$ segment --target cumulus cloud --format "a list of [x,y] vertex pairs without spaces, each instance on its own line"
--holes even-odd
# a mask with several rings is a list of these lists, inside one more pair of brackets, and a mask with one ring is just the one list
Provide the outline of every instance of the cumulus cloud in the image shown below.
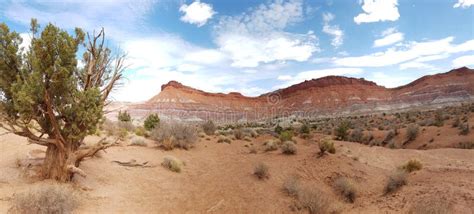
[[336,17],[331,13],[324,13],[323,16],[323,32],[332,36],[333,38],[330,44],[336,48],[337,48],[343,44],[343,42],[344,32],[340,29],[338,25],[332,25],[328,24]]
[[381,47],[386,46],[397,43],[404,40],[404,34],[399,32],[394,28],[390,28],[382,32],[382,38],[378,39],[374,41],[373,47]]
[[[440,57],[439,55],[458,53],[470,51],[474,50],[474,40],[470,40],[460,44],[453,44],[454,37],[448,37],[443,39],[420,42],[410,42],[400,46],[390,48],[383,52],[378,52],[366,55],[351,57],[338,58],[333,61],[336,65],[340,66],[353,67],[357,66],[362,67],[380,67],[394,65],[421,58],[430,56],[434,58],[433,60]],[[428,58],[424,58],[425,62]]]
[[290,0],[288,1],[277,1],[267,4],[263,4],[244,13],[239,15],[222,17],[214,28],[215,42],[218,46],[220,50],[228,54],[233,61],[231,65],[235,67],[256,67],[263,63],[269,63],[277,61],[281,61],[292,60],[301,62],[306,61],[311,57],[314,52],[318,51],[317,38],[312,31],[305,34],[301,34],[285,32],[286,27],[303,20],[303,5],[301,0]]
[[465,55],[467,56],[462,56],[457,58],[452,61],[452,64],[454,68],[458,68],[460,67],[474,65],[474,55]]
[[364,13],[359,14],[353,19],[357,24],[384,21],[395,21],[399,19],[400,15],[398,9],[398,4],[397,0],[363,0],[362,11],[363,9]]
[[211,19],[216,12],[213,9],[212,5],[205,3],[201,2],[198,0],[196,1],[195,1],[189,5],[183,4],[179,9],[179,11],[184,13],[184,15],[179,19],[182,21],[187,23],[194,24],[200,27],[206,24],[209,19]]
[[458,2],[452,6],[454,7],[452,8],[459,8],[459,7],[463,8],[467,8],[473,5],[474,5],[474,0],[458,0]]

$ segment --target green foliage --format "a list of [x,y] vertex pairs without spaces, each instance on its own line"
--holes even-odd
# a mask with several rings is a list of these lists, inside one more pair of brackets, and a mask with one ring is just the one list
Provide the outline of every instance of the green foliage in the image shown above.
[[158,127],[159,123],[160,123],[160,119],[158,115],[156,114],[151,114],[149,115],[148,115],[144,122],[144,128],[149,131],[153,130],[154,128]]
[[278,134],[282,134],[280,133],[284,130],[283,129],[279,124],[275,127],[275,130],[274,131]]
[[280,133],[280,137],[279,137],[282,142],[289,141],[291,141],[293,137],[293,132],[289,130],[285,130],[287,131],[284,131]]
[[344,140],[344,141],[348,139],[350,124],[348,121],[342,121],[335,130],[335,135],[337,140]]
[[310,133],[310,129],[308,125],[305,123],[301,126],[300,131],[300,133],[303,134],[308,134]]
[[126,111],[120,111],[119,110],[118,115],[117,117],[119,121],[124,122],[131,122],[131,118],[130,114]]

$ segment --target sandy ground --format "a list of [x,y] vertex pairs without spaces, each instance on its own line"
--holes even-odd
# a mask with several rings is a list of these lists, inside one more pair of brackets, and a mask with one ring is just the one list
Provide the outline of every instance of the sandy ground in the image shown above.
[[[203,139],[190,151],[181,150],[165,151],[156,148],[150,141],[147,147],[119,146],[110,148],[99,157],[88,159],[79,166],[88,174],[86,178],[77,177],[73,185],[80,194],[80,203],[77,213],[294,213],[306,213],[305,209],[293,211],[295,200],[282,192],[282,184],[289,176],[296,175],[306,184],[319,188],[338,203],[342,213],[406,213],[412,205],[423,199],[440,199],[452,205],[452,213],[473,213],[474,203],[474,150],[449,149],[417,150],[406,149],[398,150],[379,147],[371,147],[354,143],[336,142],[337,153],[318,158],[316,154],[319,150],[316,141],[323,136],[316,135],[310,140],[297,139],[298,154],[292,156],[284,155],[279,151],[263,152],[263,142],[270,136],[262,136],[250,142],[234,141],[230,144],[218,144],[215,136],[209,141]],[[0,213],[5,213],[11,205],[11,199],[14,194],[26,190],[34,184],[44,182],[24,175],[18,164],[27,161],[30,156],[41,156],[42,147],[28,144],[24,138],[4,134],[0,139]],[[409,174],[408,184],[395,193],[384,196],[383,189],[388,176],[399,166],[414,157],[422,162],[424,169]],[[347,176],[356,183],[359,194],[354,204],[346,203],[332,189],[333,180],[340,176]],[[160,166],[161,162],[166,155],[171,155],[185,161],[186,165],[181,173],[174,173]],[[262,181],[252,175],[254,167],[258,162],[263,162],[270,167],[270,178]],[[147,161],[156,168],[131,168],[118,165],[112,161],[128,161],[132,159],[142,162]],[[259,150],[258,154],[250,154],[245,144],[255,144]],[[87,140],[93,142],[98,139],[93,137]]]

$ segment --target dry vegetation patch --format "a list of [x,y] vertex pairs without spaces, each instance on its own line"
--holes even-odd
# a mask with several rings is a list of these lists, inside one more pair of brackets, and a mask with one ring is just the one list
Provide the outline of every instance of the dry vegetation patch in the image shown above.
[[174,172],[180,173],[181,172],[184,165],[184,162],[175,157],[171,156],[166,156],[161,164],[164,167]]
[[349,202],[352,203],[355,201],[357,195],[357,191],[353,183],[348,179],[343,177],[339,177],[334,183],[334,186],[335,190]]
[[27,191],[19,194],[15,195],[13,199],[13,206],[10,208],[9,213],[32,214],[32,213],[43,214],[50,214],[55,213],[59,214],[66,213],[72,213],[77,206],[78,202],[77,196],[72,188],[66,185],[54,184],[38,184]]
[[394,192],[403,186],[407,184],[407,173],[404,171],[396,171],[396,172],[389,176],[388,180],[384,189],[384,193],[387,194]]
[[258,163],[255,167],[254,169],[254,173],[253,174],[259,179],[268,179],[270,174],[269,173],[269,168],[266,164],[262,163]]

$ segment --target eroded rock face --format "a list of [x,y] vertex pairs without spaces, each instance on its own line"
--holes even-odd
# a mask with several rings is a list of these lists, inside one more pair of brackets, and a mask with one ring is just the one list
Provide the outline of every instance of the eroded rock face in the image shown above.
[[126,105],[123,109],[127,109],[133,117],[140,119],[151,113],[159,113],[163,119],[178,119],[192,121],[212,120],[222,122],[251,121],[286,116],[317,117],[403,110],[417,107],[430,108],[449,104],[474,101],[474,70],[464,67],[441,74],[426,76],[404,86],[390,89],[380,86],[373,82],[362,79],[334,76],[330,76],[307,81],[282,89],[255,97],[246,97],[236,91],[228,94],[218,93],[209,93],[186,86],[176,81],[172,81],[162,86],[162,91],[157,95],[144,103]]

